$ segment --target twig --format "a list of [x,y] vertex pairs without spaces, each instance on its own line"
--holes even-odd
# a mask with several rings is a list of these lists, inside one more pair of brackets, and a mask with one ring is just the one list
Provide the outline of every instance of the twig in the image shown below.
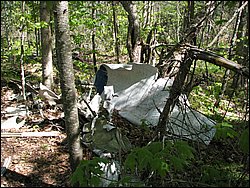
[[212,187],[217,187],[214,185],[210,185],[205,183],[197,182],[188,181],[176,179],[172,179],[171,182],[174,182],[185,183],[186,186],[187,183],[192,184],[196,184],[201,186]]
[[1,138],[6,137],[38,137],[47,136],[45,137],[52,136],[59,136],[60,132],[56,131],[53,131],[49,132],[31,132],[15,133],[10,133],[4,132],[6,133],[1,133]]
[[95,113],[96,112],[92,110],[88,103],[84,98],[83,100],[93,115],[94,117],[98,115]]
[[248,3],[248,1],[247,1],[238,9],[237,9],[232,17],[224,26],[219,32],[210,44],[208,44],[207,48],[211,47],[217,40],[220,35],[222,34],[225,29],[227,29],[229,24],[231,23],[238,13],[239,12],[243,10],[244,8]]

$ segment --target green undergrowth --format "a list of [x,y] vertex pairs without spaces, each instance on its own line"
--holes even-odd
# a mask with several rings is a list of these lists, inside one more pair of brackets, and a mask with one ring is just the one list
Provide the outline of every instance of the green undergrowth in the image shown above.
[[[115,187],[121,186],[136,187],[146,187],[150,186],[165,187],[181,187],[185,186],[190,187],[244,187],[249,185],[249,176],[247,168],[247,159],[249,151],[249,130],[244,123],[238,122],[237,126],[226,122],[216,124],[216,133],[212,141],[207,145],[192,141],[175,140],[175,141],[166,140],[164,143],[156,141],[143,147],[138,147],[134,148],[126,155],[121,158],[121,175],[119,179],[110,181],[110,186]],[[83,160],[71,177],[71,183],[86,186],[102,186],[102,182],[105,178],[104,173],[101,169],[101,165],[97,162],[100,160],[107,164],[111,162],[108,160],[104,161],[97,156],[91,160]],[[86,178],[83,174],[88,174],[90,179]]]

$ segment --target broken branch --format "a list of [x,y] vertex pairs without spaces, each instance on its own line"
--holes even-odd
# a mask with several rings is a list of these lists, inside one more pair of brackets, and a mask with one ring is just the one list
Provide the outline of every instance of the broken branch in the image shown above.
[[190,54],[193,58],[199,60],[203,60],[212,63],[216,65],[221,66],[236,72],[244,76],[249,79],[249,69],[246,67],[236,63],[218,55],[213,52],[204,51],[204,50],[192,47],[190,49]]

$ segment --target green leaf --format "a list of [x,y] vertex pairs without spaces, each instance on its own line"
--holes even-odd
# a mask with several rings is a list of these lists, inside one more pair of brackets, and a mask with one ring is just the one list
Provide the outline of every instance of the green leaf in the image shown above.
[[125,185],[131,182],[132,181],[132,177],[129,175],[124,175],[124,177],[123,175],[119,181],[119,184],[124,185]]
[[88,185],[86,183],[86,178],[84,176],[84,168],[82,168],[81,162],[76,169],[72,174],[70,180],[71,184],[74,185],[81,184],[79,185],[84,186]]
[[92,176],[89,181],[89,183],[90,185],[95,187],[99,186],[101,182],[100,178],[96,176]]
[[161,166],[162,160],[158,158],[154,158],[150,164],[150,165],[152,169],[152,170],[156,171],[161,168]]
[[170,160],[170,164],[174,167],[175,170],[179,171],[183,170],[184,164],[185,164],[185,160],[182,159],[175,156],[171,156]]
[[216,130],[215,138],[218,139],[222,138],[223,139],[227,138],[228,137],[233,138],[239,135],[238,134],[233,128],[233,125],[230,124],[226,122],[221,122],[223,123],[220,123],[215,126]]
[[179,141],[175,143],[175,147],[177,150],[178,156],[179,156],[185,160],[187,159],[191,159],[194,158],[193,152],[195,151],[193,147],[192,149],[191,145],[190,147],[187,142],[183,141]]
[[238,133],[234,130],[232,129],[228,129],[227,132],[227,136],[231,138],[233,138],[238,136]]
[[94,174],[99,175],[101,175],[105,173],[101,170],[101,166],[99,166],[94,168],[93,168],[91,172]]
[[169,170],[169,166],[166,162],[162,162],[161,165],[161,167],[158,171],[158,172],[162,178],[163,177],[167,175],[166,174]]
[[37,23],[35,24],[40,24],[38,25],[42,28],[44,28],[48,26],[48,23],[44,21],[39,22],[41,23]]
[[222,122],[221,125],[223,127],[228,127],[233,128],[233,125],[230,124],[226,122]]
[[151,161],[153,157],[153,154],[151,152],[144,148],[139,148],[141,149],[137,151],[138,159],[138,169],[141,170],[146,169],[149,164]]
[[215,23],[216,25],[220,25],[228,21],[229,20],[222,19],[220,20],[216,20]]
[[134,153],[130,153],[127,157],[124,164],[125,168],[130,169],[133,173],[135,170],[136,164],[137,164]]
[[152,142],[151,144],[147,146],[147,148],[151,153],[155,154],[161,151],[162,151],[162,146],[163,148],[162,143],[163,142]]
[[169,170],[169,166],[166,162],[161,159],[157,158],[155,158],[151,161],[150,165],[152,170],[157,172],[161,177],[164,177]]
[[245,154],[249,153],[249,128],[248,128],[244,130],[239,139],[239,145],[241,149]]

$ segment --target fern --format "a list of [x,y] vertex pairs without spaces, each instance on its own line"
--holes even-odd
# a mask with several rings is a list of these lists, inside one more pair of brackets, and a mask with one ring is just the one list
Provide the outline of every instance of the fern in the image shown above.
[[151,151],[150,152],[155,154],[161,151],[162,151],[163,146],[162,142],[152,142],[150,145],[146,146],[147,150]]
[[153,154],[145,148],[140,148],[137,152],[137,156],[139,160],[138,161],[138,169],[142,171],[143,170],[147,170],[147,168],[151,162],[153,158]]

